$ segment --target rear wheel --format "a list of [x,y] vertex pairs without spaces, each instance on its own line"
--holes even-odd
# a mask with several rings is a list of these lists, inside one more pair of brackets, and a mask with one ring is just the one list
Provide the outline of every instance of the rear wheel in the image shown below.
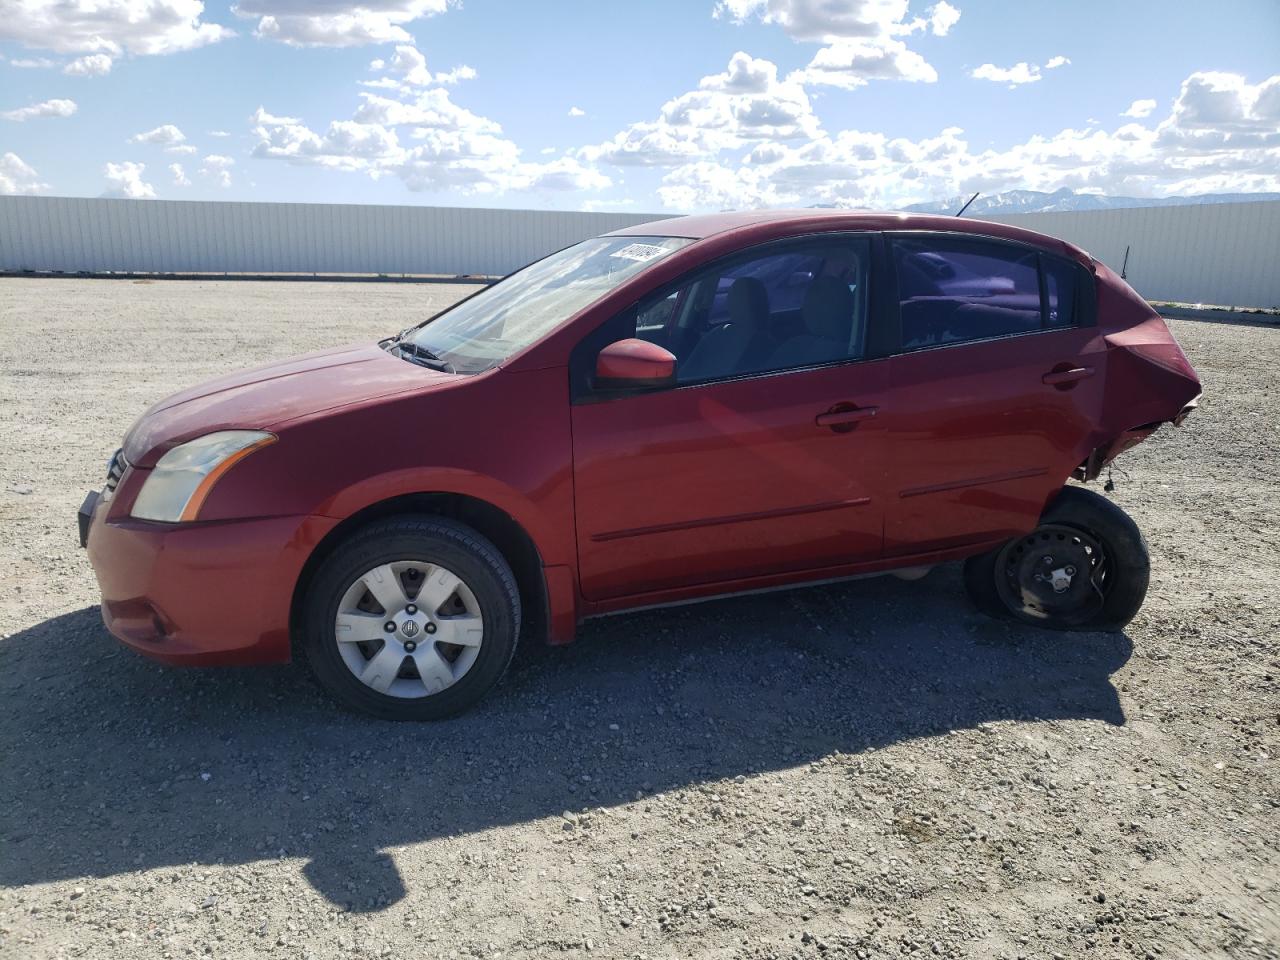
[[1144,601],[1149,581],[1150,564],[1148,551],[1136,524],[1122,509],[1104,497],[1078,487],[1067,487],[1058,495],[1035,530],[988,553],[966,560],[964,572],[966,587],[975,604],[987,614],[1012,618],[1046,628],[1062,630],[1119,631],[1135,616]]
[[472,706],[498,682],[514,655],[519,628],[519,596],[510,567],[492,544],[470,528],[441,518],[399,517],[375,522],[357,532],[324,560],[309,588],[303,608],[303,646],[316,677],[328,691],[347,706],[387,720],[431,720],[456,714]]

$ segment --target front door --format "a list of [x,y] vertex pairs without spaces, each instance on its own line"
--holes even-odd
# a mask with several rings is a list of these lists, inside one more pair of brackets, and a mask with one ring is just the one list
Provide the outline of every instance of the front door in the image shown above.
[[[572,420],[577,531],[582,592],[593,601],[835,566],[880,557],[885,483],[885,433],[878,415],[887,385],[887,360],[866,360],[868,250],[861,238],[836,238],[773,250],[771,245],[661,291],[583,345],[588,365],[604,343],[636,334],[678,347],[677,385],[653,392],[612,397],[583,383],[576,386]],[[773,276],[771,257],[784,273]]]

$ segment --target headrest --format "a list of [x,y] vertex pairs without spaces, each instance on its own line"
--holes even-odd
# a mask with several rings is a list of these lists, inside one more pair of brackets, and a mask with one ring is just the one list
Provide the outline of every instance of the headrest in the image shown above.
[[805,294],[802,307],[802,319],[807,330],[813,335],[829,339],[842,340],[848,336],[851,328],[855,302],[853,294],[845,283],[833,276],[822,276],[813,280]]
[[731,323],[744,325],[754,330],[763,327],[769,315],[769,301],[767,291],[764,285],[759,279],[752,277],[742,277],[733,281],[728,293],[727,306]]

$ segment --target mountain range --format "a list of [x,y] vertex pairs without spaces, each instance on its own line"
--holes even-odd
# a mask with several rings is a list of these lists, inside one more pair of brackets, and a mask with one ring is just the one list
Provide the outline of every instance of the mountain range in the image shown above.
[[[1080,193],[1065,188],[1052,192],[1025,190],[1013,190],[979,197],[965,210],[966,215],[993,215],[1041,212],[1080,211],[1141,207],[1280,200],[1280,193],[1212,194],[1158,198],[1143,198]],[[943,200],[912,204],[901,209],[909,212],[955,214],[964,204],[968,195]]]

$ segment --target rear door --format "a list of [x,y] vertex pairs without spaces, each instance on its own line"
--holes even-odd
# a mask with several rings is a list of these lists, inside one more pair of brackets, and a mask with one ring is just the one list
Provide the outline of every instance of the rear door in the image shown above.
[[953,234],[897,234],[889,238],[900,326],[900,353],[892,359],[886,419],[893,493],[887,506],[885,554],[899,555],[1009,537],[1034,527],[1047,501],[1084,457],[1100,413],[1105,347],[1094,324],[1092,275],[1077,264],[1022,244]]

